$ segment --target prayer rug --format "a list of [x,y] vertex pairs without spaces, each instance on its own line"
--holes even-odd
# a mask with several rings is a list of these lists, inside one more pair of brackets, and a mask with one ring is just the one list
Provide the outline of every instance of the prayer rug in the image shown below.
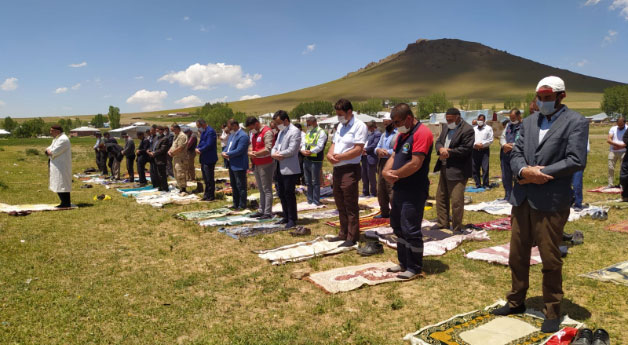
[[474,193],[480,193],[485,191],[488,190],[482,187],[478,188],[470,186],[468,186],[465,188],[465,192]]
[[350,247],[339,247],[344,242],[340,241],[331,242],[326,239],[333,236],[326,236],[324,237],[317,237],[310,241],[300,242],[279,247],[274,249],[267,250],[253,251],[261,258],[269,261],[274,265],[283,264],[289,262],[298,262],[308,260],[320,256],[332,255],[356,249],[358,244]]
[[590,205],[594,205],[604,207],[615,209],[624,209],[628,208],[628,202],[621,201],[623,200],[621,199],[616,199],[612,200],[607,200],[596,202],[590,203]]
[[154,188],[150,185],[148,185],[143,187],[127,188],[119,188],[117,189],[118,191],[123,193],[128,192],[133,192],[144,191],[153,189]]
[[502,218],[486,222],[481,223],[471,224],[468,228],[476,229],[481,230],[490,230],[507,231],[511,231],[511,222],[510,217],[505,217],[507,218]]
[[213,219],[200,220],[198,223],[200,226],[207,227],[226,226],[246,224],[262,223],[275,222],[279,219],[275,218],[265,219],[256,218],[252,218],[248,216],[240,215],[234,215],[232,216],[220,217]]
[[602,281],[607,282],[612,282],[617,284],[624,285],[628,286],[628,261],[624,261],[606,268],[581,275],[581,276]]
[[[510,243],[507,244],[485,248],[484,248],[470,252],[464,255],[466,258],[485,261],[492,263],[495,263],[508,266],[509,257]],[[530,261],[530,265],[540,264],[542,262],[538,248],[539,247],[533,247],[531,253]]]
[[[299,202],[301,203],[297,203],[297,212],[298,212],[313,210],[327,207],[324,205],[309,204],[308,202]],[[282,212],[282,205],[279,203],[272,206],[272,212],[275,213]]]
[[[377,227],[386,226],[390,224],[390,218],[373,218],[381,213],[378,211],[373,213],[359,217],[359,225],[360,231],[362,231],[373,228]],[[340,221],[329,221],[324,224],[326,224],[335,227],[340,227]]]
[[610,231],[619,232],[628,233],[628,221],[625,221],[620,223],[607,226],[607,228],[606,229]]
[[398,273],[390,273],[385,270],[397,265],[389,261],[387,262],[378,262],[355,266],[343,267],[321,272],[314,273],[305,278],[326,292],[334,294],[334,293],[350,291],[358,288],[364,285],[374,285],[391,282],[402,281],[397,277]]
[[600,193],[611,194],[621,194],[622,189],[620,188],[603,186],[590,190],[586,191],[589,192]]
[[[258,201],[260,197],[260,193],[258,192],[256,193],[252,193],[247,195],[247,201],[251,202],[252,201]],[[230,202],[234,201],[232,196],[226,196],[225,199],[225,201]]]
[[207,219],[223,217],[227,215],[232,211],[227,208],[219,208],[215,209],[196,211],[192,211],[177,213],[174,218],[185,220],[203,220]]
[[151,188],[143,190],[135,191],[122,192],[122,196],[125,197],[136,197],[142,195],[155,195],[161,192],[156,188],[152,188],[150,185]]
[[[459,246],[463,241],[488,241],[490,238],[485,230],[479,231],[467,231],[461,235],[442,234],[447,237],[437,240],[430,237],[423,237],[424,245],[423,256],[439,256],[443,255],[447,252],[452,250]],[[379,228],[366,231],[365,236],[371,238],[377,239],[384,244],[392,248],[397,248],[397,238],[394,234],[392,228]]]
[[178,190],[175,189],[169,192],[155,192],[156,194],[142,194],[135,196],[137,204],[147,204],[157,208],[160,208],[167,204],[173,204],[184,205],[199,202],[200,198],[196,195],[192,194],[186,195],[180,195]]
[[0,203],[0,212],[6,213],[28,211],[32,212],[45,211],[57,211],[75,209],[79,206],[73,205],[67,208],[56,208],[57,204],[33,204],[11,205],[3,203]]
[[257,225],[241,226],[225,228],[219,228],[217,232],[223,233],[235,239],[239,239],[247,237],[255,236],[263,234],[268,234],[286,230],[284,224],[255,224]]
[[303,214],[299,214],[298,217],[300,219],[309,219],[314,220],[325,219],[329,218],[338,217],[339,213],[337,209],[332,209],[334,210],[328,210],[312,212]]
[[[529,309],[523,314],[504,316],[491,315],[491,311],[502,306],[505,302],[501,301],[483,309],[457,315],[449,319],[434,325],[427,326],[414,333],[407,334],[404,339],[414,345],[430,345],[434,344],[461,345],[515,345],[544,344],[554,335],[550,333],[542,333],[540,329],[544,319],[543,314],[535,310]],[[561,321],[561,327],[572,327],[581,328],[582,324],[566,316]]]
[[482,202],[478,204],[467,205],[463,206],[465,211],[477,211],[475,212],[481,211],[496,215],[510,215],[512,207],[509,202],[501,199],[497,199],[499,200],[495,200],[488,202]]

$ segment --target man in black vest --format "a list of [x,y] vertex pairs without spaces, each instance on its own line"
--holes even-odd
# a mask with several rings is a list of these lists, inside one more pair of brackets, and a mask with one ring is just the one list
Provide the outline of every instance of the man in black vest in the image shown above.
[[389,272],[401,272],[397,277],[403,279],[413,279],[422,275],[423,242],[421,231],[421,226],[425,204],[428,195],[429,187],[428,173],[433,141],[433,136],[430,130],[415,118],[409,106],[405,102],[395,106],[391,113],[391,118],[399,133],[392,156],[388,159],[382,173],[385,179],[393,184],[393,196],[390,223],[395,235],[398,237],[397,250],[399,265],[388,269]]
[[513,188],[513,173],[510,166],[511,154],[515,142],[518,137],[521,126],[521,112],[516,108],[511,110],[509,115],[510,119],[503,131],[500,137],[500,143],[501,147],[500,154],[500,158],[502,174],[502,181],[505,192],[504,200],[508,200]]
[[[150,161],[150,157],[149,157],[147,152],[150,148],[150,143],[149,139],[145,137],[145,133],[139,132],[137,134],[140,141],[138,149],[136,152],[137,156],[137,167],[139,178],[139,183],[141,188],[147,185],[147,181],[145,173],[145,169],[146,163]],[[150,130],[146,130],[146,136],[150,136]]]

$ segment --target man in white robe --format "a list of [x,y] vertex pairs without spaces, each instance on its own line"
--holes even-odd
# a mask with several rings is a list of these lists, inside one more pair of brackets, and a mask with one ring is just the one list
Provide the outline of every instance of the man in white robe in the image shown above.
[[72,179],[71,146],[70,141],[67,136],[63,133],[63,129],[57,125],[53,125],[50,129],[50,135],[54,138],[51,145],[45,151],[49,158],[49,189],[58,194],[61,202],[56,208],[67,208],[71,207],[71,200],[70,196]]

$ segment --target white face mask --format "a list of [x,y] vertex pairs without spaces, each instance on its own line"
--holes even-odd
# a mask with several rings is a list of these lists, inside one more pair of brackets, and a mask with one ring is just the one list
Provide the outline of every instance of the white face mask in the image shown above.
[[404,134],[408,132],[409,132],[410,129],[408,128],[404,125],[405,126],[397,127],[398,132],[402,134]]
[[277,128],[280,130],[278,131],[283,131],[286,127],[284,124],[281,124],[277,125]]
[[312,126],[307,126],[307,131],[311,131],[314,127]]
[[520,124],[519,123],[519,121],[517,120],[513,121],[510,122],[514,125]]
[[454,123],[448,123],[447,126],[449,129],[454,129],[458,126],[457,125],[454,121]]
[[478,121],[477,120],[477,125],[481,127],[484,126],[484,121],[480,121],[482,120]]
[[345,124],[348,122],[345,116],[338,116],[338,121],[342,124],[344,125]]

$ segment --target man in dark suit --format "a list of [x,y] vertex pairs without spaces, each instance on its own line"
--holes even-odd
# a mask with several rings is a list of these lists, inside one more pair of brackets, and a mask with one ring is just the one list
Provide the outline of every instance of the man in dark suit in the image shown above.
[[566,95],[564,82],[560,78],[552,76],[541,80],[536,89],[539,111],[525,118],[511,154],[511,168],[517,179],[509,200],[512,205],[512,226],[509,262],[512,275],[512,289],[507,295],[508,304],[494,311],[498,316],[525,312],[525,300],[529,282],[529,264],[532,245],[538,246],[542,260],[543,283],[542,283],[545,319],[541,328],[542,332],[549,333],[558,331],[560,322],[560,305],[563,297],[562,282],[562,261],[559,246],[562,240],[564,226],[568,218],[572,201],[572,177],[575,172],[584,170],[587,158],[588,122],[582,115],[561,104]]
[[215,130],[210,126],[206,122],[204,119],[198,119],[196,122],[197,127],[201,133],[200,141],[195,150],[199,155],[199,160],[201,167],[202,175],[205,185],[204,194],[202,200],[205,201],[215,201],[215,184],[214,175],[215,165],[218,159],[217,154],[217,138]]
[[[439,182],[436,197],[436,204],[438,220],[437,226],[441,228],[450,229],[450,220],[454,232],[458,233],[462,232],[462,223],[464,211],[464,191],[467,181],[472,175],[472,151],[475,139],[475,132],[472,126],[462,119],[459,109],[451,108],[446,111],[447,125],[444,125],[435,146],[439,158],[434,168],[434,172],[440,171]],[[451,203],[451,217],[449,211]]]
[[150,130],[147,130],[146,133],[138,132],[137,134],[140,141],[139,147],[136,152],[137,156],[137,166],[139,178],[140,187],[143,187],[147,185],[147,181],[145,173],[145,169],[146,163],[150,161],[150,157],[149,157],[147,152],[150,148],[150,140],[145,136],[150,136]]
[[[153,188],[159,188],[159,175],[157,171],[157,167],[154,160],[153,156],[149,154],[149,171],[151,179],[151,183]],[[152,124],[150,131],[149,142],[149,147],[146,153],[154,151],[159,140],[158,135],[158,127],[156,124]]]
[[[621,166],[620,175],[620,184],[622,188],[622,192],[621,196],[623,202],[628,202],[628,155],[624,155]],[[622,141],[628,146],[628,131],[626,131],[622,137]]]
[[[105,145],[104,149],[106,157],[105,156],[106,166],[110,169],[108,170],[112,170],[115,159],[115,158],[110,155],[108,149],[107,151],[107,147],[111,146],[113,144],[118,144],[116,139],[112,137],[111,137],[109,132],[105,132],[103,135],[104,139],[104,145]],[[113,177],[113,172],[112,175]]]
[[129,137],[127,133],[123,132],[121,136],[125,141],[125,145],[122,153],[126,159],[126,164],[127,172],[129,176],[129,182],[134,182],[134,172],[135,150],[135,145],[133,139]]
[[[166,168],[167,164],[168,151],[170,146],[168,137],[163,134],[165,130],[163,126],[158,126],[158,132],[159,134],[154,151],[149,151],[149,155],[153,158],[156,166],[156,172],[158,176],[157,183],[157,186],[160,191],[169,191],[167,180],[168,177]],[[151,174],[151,179],[155,178]],[[156,183],[154,180],[153,184]]]
[[378,157],[375,151],[380,139],[381,134],[374,121],[372,121],[367,123],[368,133],[366,146],[365,144],[363,155],[361,161],[362,165],[361,169],[362,180],[363,196],[377,196],[377,181],[376,181]]

